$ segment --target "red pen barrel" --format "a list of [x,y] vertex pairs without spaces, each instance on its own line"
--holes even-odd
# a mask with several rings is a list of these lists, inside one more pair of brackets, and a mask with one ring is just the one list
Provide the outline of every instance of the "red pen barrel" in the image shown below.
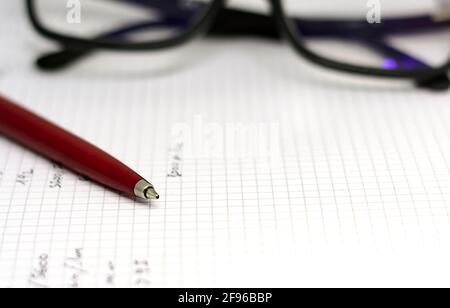
[[94,181],[131,196],[135,195],[134,189],[136,185],[143,178],[119,161],[103,151],[91,144],[63,129],[0,96],[0,134],[5,136],[13,141],[22,145],[39,154],[56,162],[60,163],[67,168]]

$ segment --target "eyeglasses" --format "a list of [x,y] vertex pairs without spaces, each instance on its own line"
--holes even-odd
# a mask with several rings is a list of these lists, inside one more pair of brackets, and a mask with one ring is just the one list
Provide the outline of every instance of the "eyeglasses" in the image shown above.
[[[417,86],[437,90],[450,89],[448,74],[450,67],[450,5],[448,0],[313,0],[259,0],[260,4],[270,4],[271,14],[246,8],[228,8],[225,0],[26,0],[28,13],[34,28],[42,35],[63,45],[63,50],[40,58],[37,63],[41,69],[54,70],[64,68],[95,50],[144,51],[157,50],[174,47],[187,42],[200,33],[205,33],[209,36],[220,36],[255,35],[266,38],[279,39],[285,36],[299,54],[314,63],[323,67],[344,72],[369,76],[412,80]],[[243,0],[247,4],[252,4],[252,0]]]

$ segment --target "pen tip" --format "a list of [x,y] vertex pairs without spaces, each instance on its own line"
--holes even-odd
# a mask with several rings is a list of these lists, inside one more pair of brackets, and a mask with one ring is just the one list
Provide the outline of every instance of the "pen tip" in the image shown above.
[[136,185],[134,189],[134,192],[135,196],[144,199],[158,199],[161,197],[160,196],[156,191],[153,185],[147,181],[142,179]]
[[159,199],[160,197],[160,196],[153,187],[151,187],[146,190],[145,195],[147,199]]

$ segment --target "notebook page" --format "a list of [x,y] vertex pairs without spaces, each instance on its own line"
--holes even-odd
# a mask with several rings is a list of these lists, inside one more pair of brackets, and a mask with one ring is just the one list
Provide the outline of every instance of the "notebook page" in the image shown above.
[[[65,73],[53,75],[35,71],[31,63],[38,53],[50,47],[43,42],[29,43],[33,36],[25,25],[19,24],[21,11],[9,3],[18,16],[5,19],[6,28],[20,29],[21,41],[12,38],[11,32],[0,30],[6,42],[11,41],[15,52],[2,47],[1,54],[15,55],[1,69],[0,92],[104,149],[152,181],[163,198],[150,203],[135,202],[88,181],[6,139],[0,138],[0,286],[55,287],[259,286],[347,285],[396,284],[426,285],[437,283],[448,284],[450,271],[446,257],[449,234],[450,162],[447,154],[450,148],[449,95],[414,91],[406,85],[367,83],[316,70],[303,63],[286,46],[255,40],[198,42],[181,52],[127,57],[114,54],[98,54]],[[151,69],[132,66],[150,62]]]

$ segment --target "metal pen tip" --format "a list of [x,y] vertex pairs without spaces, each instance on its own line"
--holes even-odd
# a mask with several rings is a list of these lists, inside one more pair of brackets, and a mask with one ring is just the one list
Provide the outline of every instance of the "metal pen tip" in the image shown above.
[[147,181],[145,180],[140,180],[136,185],[134,190],[135,196],[136,196],[143,199],[158,199],[161,197],[160,196],[156,191],[153,185]]
[[150,187],[145,191],[145,195],[147,199],[159,199],[160,197],[160,196],[156,191],[154,188],[155,187]]

